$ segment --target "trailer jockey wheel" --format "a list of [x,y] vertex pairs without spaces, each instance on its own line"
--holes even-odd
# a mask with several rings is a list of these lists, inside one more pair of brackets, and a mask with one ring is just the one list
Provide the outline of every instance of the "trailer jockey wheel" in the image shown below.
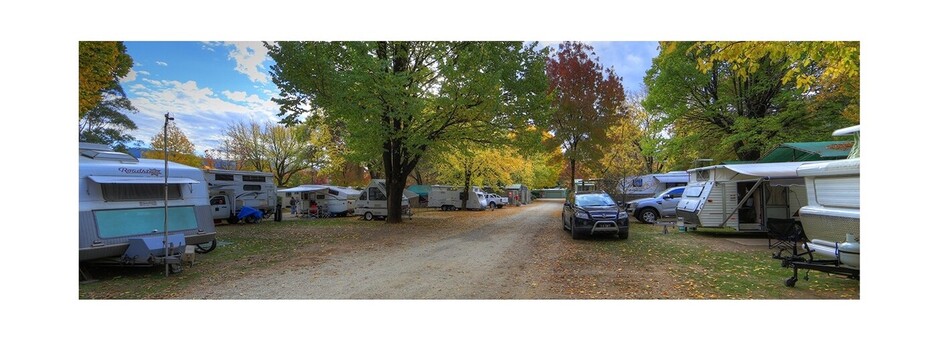
[[196,252],[202,254],[208,253],[215,249],[218,241],[213,239],[210,243],[210,246],[207,247],[209,248],[203,247],[203,244],[197,244],[196,247]]
[[798,281],[797,277],[796,276],[792,276],[785,281],[785,286],[790,287],[794,287],[796,282]]
[[259,222],[259,219],[255,216],[251,215],[244,218],[245,222],[246,223],[250,224],[254,224]]
[[173,263],[172,262],[169,266],[170,273],[175,274],[182,272],[183,268],[181,264]]

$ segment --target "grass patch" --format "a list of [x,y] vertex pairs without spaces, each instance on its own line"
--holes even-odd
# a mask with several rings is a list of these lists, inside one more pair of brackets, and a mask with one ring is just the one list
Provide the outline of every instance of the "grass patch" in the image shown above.
[[[810,281],[804,281],[804,270],[799,271],[799,282],[792,288],[784,286],[783,281],[792,276],[792,269],[781,267],[779,260],[772,259],[772,251],[768,247],[746,246],[734,246],[724,239],[727,231],[681,232],[663,234],[661,228],[649,225],[636,224],[631,227],[630,239],[625,243],[620,244],[605,242],[597,244],[603,251],[612,253],[644,266],[664,266],[679,284],[676,288],[684,291],[684,295],[697,299],[859,299],[859,281],[816,271],[809,272]],[[757,235],[728,234],[732,237],[761,237]]]
[[162,299],[179,297],[184,289],[193,289],[200,284],[217,284],[247,275],[253,271],[290,259],[292,254],[308,247],[329,245],[344,239],[360,237],[362,229],[381,228],[385,223],[361,221],[356,218],[332,218],[328,219],[301,219],[278,222],[267,220],[257,224],[216,225],[218,246],[208,254],[197,254],[196,264],[192,267],[185,266],[182,272],[165,277],[164,267],[87,267],[95,281],[79,284],[79,299]]

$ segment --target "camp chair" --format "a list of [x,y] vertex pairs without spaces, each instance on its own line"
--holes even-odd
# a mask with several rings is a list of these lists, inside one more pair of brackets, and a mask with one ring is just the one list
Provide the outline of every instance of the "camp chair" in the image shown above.
[[[799,243],[806,241],[806,237],[799,222],[793,219],[788,219],[768,218],[766,223],[769,248],[778,248],[778,252],[774,253],[772,258],[782,259],[786,258],[790,259],[799,256],[804,255],[804,253],[799,253],[797,248]],[[783,251],[791,254],[786,257],[782,256]]]

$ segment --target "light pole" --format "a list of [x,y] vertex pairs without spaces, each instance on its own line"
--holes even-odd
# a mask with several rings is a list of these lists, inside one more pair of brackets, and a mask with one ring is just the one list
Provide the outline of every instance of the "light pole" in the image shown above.
[[165,276],[168,277],[169,273],[169,263],[167,260],[169,254],[168,243],[168,127],[169,121],[174,120],[174,118],[170,112],[165,114],[163,144],[164,152],[164,238],[163,242],[164,250],[164,256],[163,260],[165,265]]

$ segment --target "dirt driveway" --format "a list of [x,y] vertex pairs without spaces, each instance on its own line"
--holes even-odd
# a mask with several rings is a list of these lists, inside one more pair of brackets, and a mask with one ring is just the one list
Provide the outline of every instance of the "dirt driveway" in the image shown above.
[[[817,281],[790,290],[781,286],[786,274],[770,256],[763,239],[737,242],[725,237],[709,237],[695,233],[663,234],[655,226],[634,224],[628,241],[613,236],[574,241],[560,226],[561,201],[540,200],[530,205],[486,211],[455,211],[424,210],[402,225],[389,225],[379,221],[327,220],[336,224],[311,224],[288,220],[277,225],[276,237],[291,239],[282,251],[267,251],[209,265],[199,279],[162,298],[201,299],[710,299],[719,298],[768,299],[855,299],[859,297],[859,283],[831,284]],[[235,225],[219,227],[221,236],[228,227],[232,231],[249,230],[251,240],[275,236],[263,227],[251,229]],[[693,254],[701,251],[724,255],[707,257],[718,262],[700,262]],[[751,267],[752,259],[766,257],[757,268]],[[751,260],[741,265],[733,265],[733,257]],[[674,260],[673,256],[684,256],[685,260]],[[727,292],[717,296],[714,291]]]
[[[493,211],[446,212],[430,211],[419,214],[416,219],[418,224],[427,224],[420,237],[376,242],[365,240],[358,249],[332,249],[327,252],[334,254],[323,261],[310,260],[307,265],[291,265],[286,268],[269,268],[244,278],[201,289],[182,298],[210,299],[458,299],[544,298],[548,293],[545,288],[551,273],[548,266],[537,266],[538,236],[550,232],[559,233],[559,202],[544,202],[521,207],[510,207]],[[454,221],[467,221],[461,226],[454,226]],[[433,228],[444,223],[447,227]]]

